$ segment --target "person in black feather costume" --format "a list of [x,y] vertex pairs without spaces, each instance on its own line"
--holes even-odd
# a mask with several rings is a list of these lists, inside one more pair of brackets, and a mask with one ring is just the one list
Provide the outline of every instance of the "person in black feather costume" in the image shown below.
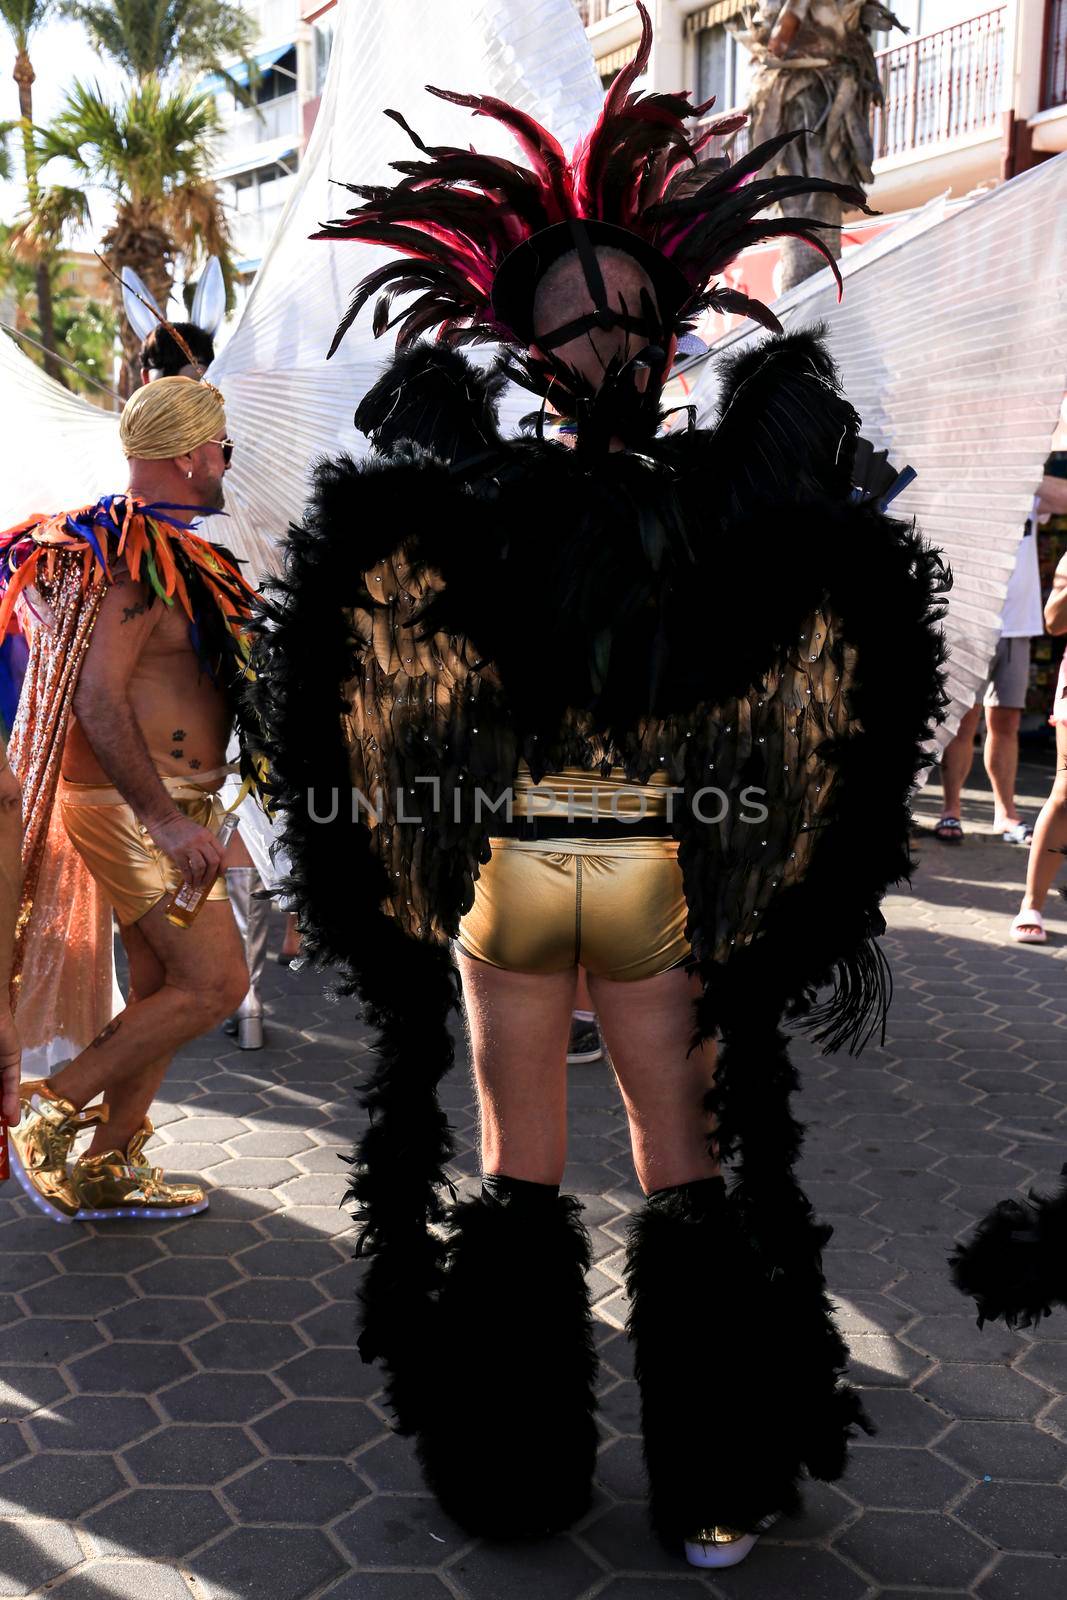
[[[337,337],[376,295],[376,330],[399,324],[399,352],[356,412],[376,454],[325,461],[257,629],[255,697],[308,952],[339,967],[376,1033],[376,1066],[361,1091],[370,1124],[354,1156],[350,1194],[364,1223],[361,1356],[383,1363],[388,1401],[444,1508],[473,1534],[531,1538],[569,1525],[588,1508],[597,1442],[586,1235],[576,1200],[563,1195],[565,1050],[577,962],[584,964],[630,1115],[637,1173],[649,1199],[631,1227],[626,1266],[653,1527],[696,1565],[729,1565],[746,1554],[765,1519],[796,1507],[803,1476],[839,1477],[850,1432],[866,1423],[827,1300],[820,1253],[827,1237],[793,1175],[801,1140],[783,1021],[803,1018],[828,1049],[859,1047],[884,1020],[889,974],[877,944],[883,891],[909,874],[908,797],[941,709],[943,565],[916,532],[852,485],[858,428],[817,330],[777,336],[726,363],[717,425],[660,434],[660,394],[677,338],[708,304],[740,308],[777,330],[772,313],[717,285],[717,274],[745,243],[785,232],[819,241],[814,226],[760,213],[819,182],[757,178],[767,147],[734,164],[704,161],[688,137],[689,97],[630,93],[651,46],[645,13],[641,51],[609,90],[600,122],[569,160],[545,129],[500,101],[444,96],[514,130],[530,166],[423,142],[393,187],[353,188],[361,203],[319,236],[389,244],[403,256],[362,281]],[[480,1195],[448,1205],[451,1134],[435,1090],[452,1063],[461,973],[481,1104],[484,1178]],[[495,408],[502,378],[518,380],[575,427],[575,442],[500,437]],[[487,374],[455,346],[500,341],[507,353]]]

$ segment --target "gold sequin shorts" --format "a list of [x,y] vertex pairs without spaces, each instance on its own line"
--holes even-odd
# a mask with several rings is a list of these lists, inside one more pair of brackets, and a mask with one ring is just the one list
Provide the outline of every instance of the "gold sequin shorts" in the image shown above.
[[475,903],[460,924],[459,947],[468,955],[505,970],[543,975],[581,965],[594,975],[626,982],[651,977],[680,964],[690,953],[685,934],[687,911],[674,838],[623,838],[602,841],[491,839],[492,856],[475,883]]
[[[114,909],[120,926],[134,924],[171,892],[182,879],[179,869],[156,845],[131,808],[108,786],[72,783],[62,779],[58,794],[63,822],[70,841]],[[224,810],[217,794],[173,781],[166,783],[178,810],[195,822],[216,832]],[[225,872],[220,872],[208,893],[208,901],[228,900]]]

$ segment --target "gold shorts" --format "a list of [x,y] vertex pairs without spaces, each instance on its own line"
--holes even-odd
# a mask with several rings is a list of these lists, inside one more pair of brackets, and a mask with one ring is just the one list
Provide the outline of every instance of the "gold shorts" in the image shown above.
[[[73,783],[61,780],[58,798],[67,835],[101,890],[108,897],[121,927],[135,923],[171,892],[181,880],[180,870],[156,845],[131,808],[108,786]],[[192,785],[167,782],[177,809],[199,825],[217,830],[224,809],[218,795]],[[208,901],[228,900],[225,872],[220,872],[208,893]]]
[[674,838],[623,838],[600,841],[531,841],[509,838],[491,839],[492,856],[475,883],[475,903],[460,924],[459,946],[467,955],[506,970],[544,975],[581,965],[594,975],[624,982],[651,977],[680,964],[691,951],[685,936],[687,910]]

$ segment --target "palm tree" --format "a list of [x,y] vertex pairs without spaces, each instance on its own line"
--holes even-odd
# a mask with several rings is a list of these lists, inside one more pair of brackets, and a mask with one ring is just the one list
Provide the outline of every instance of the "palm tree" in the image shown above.
[[222,72],[221,61],[237,56],[246,58],[257,33],[256,22],[233,0],[61,0],[64,12],[83,24],[96,45],[140,85],[153,77],[169,78],[176,73],[195,74],[204,71]]
[[[16,54],[13,75],[18,88],[27,202],[29,209],[33,211],[39,195],[38,162],[33,130],[33,103],[32,86],[36,78],[29,52],[31,39],[53,10],[55,0],[0,0],[0,12],[15,44]],[[62,368],[51,356],[56,351],[49,262],[43,255],[33,264],[40,336],[46,351],[46,371],[62,383]]]
[[[882,98],[871,38],[872,30],[905,29],[889,9],[877,0],[763,0],[738,37],[753,55],[754,69],[750,85],[751,141],[753,145],[795,129],[809,130],[790,144],[763,170],[765,175],[803,175],[826,178],[864,188],[873,181],[870,111]],[[819,194],[789,202],[789,212],[832,224],[822,236],[833,255],[841,255],[839,228],[844,216],[842,203],[832,195]],[[823,259],[799,240],[783,240],[777,287],[780,294],[820,269]]]
[[[171,291],[176,260],[188,262],[201,255],[217,255],[226,271],[230,261],[229,228],[217,187],[208,175],[210,151],[218,120],[212,97],[179,84],[171,88],[150,76],[113,100],[97,85],[74,84],[57,119],[40,137],[41,163],[63,158],[86,184],[103,188],[114,200],[115,218],[100,240],[106,260],[117,275],[126,264],[134,268],[162,307]],[[123,342],[132,385],[138,349],[136,336],[123,322]],[[50,191],[56,198],[53,224],[73,200],[80,190]]]

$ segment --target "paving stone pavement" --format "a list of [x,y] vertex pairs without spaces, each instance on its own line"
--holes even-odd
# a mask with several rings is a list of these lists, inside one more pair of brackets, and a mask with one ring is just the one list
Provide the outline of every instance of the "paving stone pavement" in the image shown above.
[[[949,1287],[943,1262],[950,1243],[997,1197],[1053,1181],[1067,1153],[1067,909],[1056,899],[1050,946],[1029,950],[1004,943],[1025,856],[974,831],[958,850],[924,840],[913,891],[894,895],[887,908],[897,989],[887,1045],[857,1059],[819,1058],[799,1042],[808,1137],[803,1170],[814,1202],[836,1229],[827,1257],[830,1285],[878,1436],[858,1444],[842,1483],[811,1486],[804,1515],[779,1524],[741,1569],[710,1579],[664,1556],[645,1529],[637,1417],[620,1276],[626,1214],[637,1199],[621,1113],[605,1066],[573,1070],[570,1188],[582,1194],[593,1238],[603,1443],[594,1510],[570,1536],[516,1550],[468,1540],[425,1495],[409,1445],[388,1430],[375,1369],[362,1367],[353,1351],[354,1225],[340,1205],[346,1153],[362,1121],[350,1091],[367,1046],[349,1004],[331,1004],[317,975],[269,970],[269,1048],[242,1054],[221,1034],[198,1041],[175,1062],[156,1112],[155,1158],[174,1174],[203,1174],[213,1190],[210,1214],[172,1224],[58,1227],[35,1213],[12,1183],[0,1192],[0,1596],[53,1593],[67,1600],[299,1600],[699,1600],[901,1600],[905,1594],[998,1600],[1063,1600],[1067,1583],[1067,1312],[1028,1335],[976,1329],[972,1309]],[[444,1091],[459,1135],[458,1172],[474,1174],[472,1097],[459,1070]],[[1023,794],[1038,803],[1049,786],[1049,768],[1024,771]],[[969,790],[964,823],[989,816],[984,796]],[[918,810],[928,824],[937,807],[924,796]]]

